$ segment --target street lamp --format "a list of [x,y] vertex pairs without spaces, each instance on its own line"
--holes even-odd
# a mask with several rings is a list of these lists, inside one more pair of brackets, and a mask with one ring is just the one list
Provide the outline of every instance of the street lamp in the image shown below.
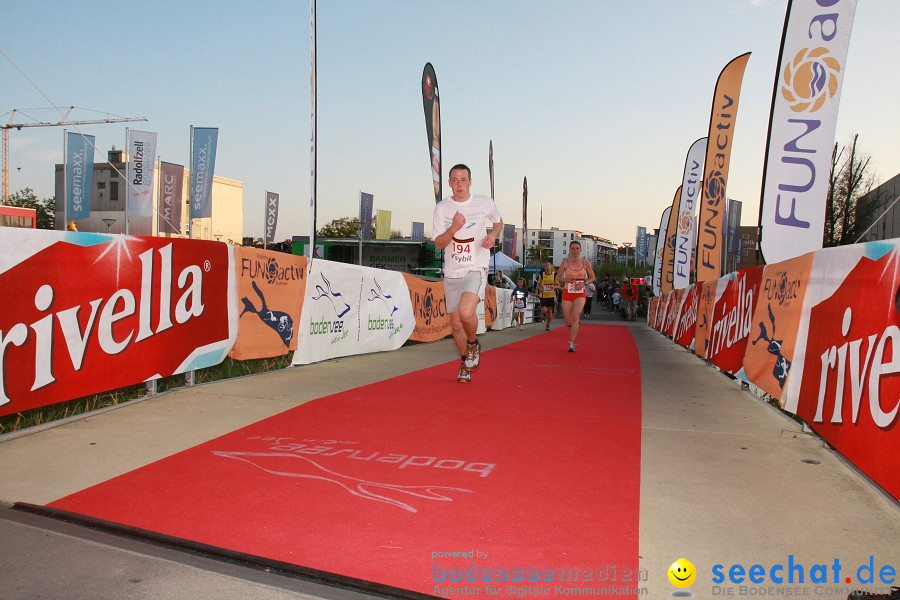
[[626,269],[628,268],[628,264],[629,250],[632,244],[631,242],[623,242],[623,244],[622,244],[625,248],[626,252],[625,253],[625,259],[626,257],[625,263]]
[[102,221],[106,224],[107,228],[107,233],[110,234],[111,225],[115,223],[118,219],[110,218],[103,218]]

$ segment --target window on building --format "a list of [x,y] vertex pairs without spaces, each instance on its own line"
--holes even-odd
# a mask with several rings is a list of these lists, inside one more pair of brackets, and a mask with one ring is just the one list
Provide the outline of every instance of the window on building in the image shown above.
[[100,190],[106,189],[106,182],[97,182],[97,189]]
[[118,182],[110,182],[110,201],[119,201],[119,186]]

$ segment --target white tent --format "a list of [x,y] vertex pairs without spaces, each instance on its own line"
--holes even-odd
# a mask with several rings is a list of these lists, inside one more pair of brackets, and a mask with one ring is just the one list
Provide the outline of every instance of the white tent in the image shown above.
[[520,262],[516,261],[503,253],[503,252],[498,251],[493,255],[491,257],[489,263],[489,272],[493,272],[494,270],[498,270],[508,274],[514,270],[520,268],[523,266]]

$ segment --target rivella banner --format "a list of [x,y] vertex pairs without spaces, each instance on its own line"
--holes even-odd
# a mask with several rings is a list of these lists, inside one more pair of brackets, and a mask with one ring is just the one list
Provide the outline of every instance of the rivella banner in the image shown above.
[[715,89],[710,120],[698,225],[697,264],[697,281],[716,280],[723,275],[724,231],[724,217],[727,199],[726,192],[731,150],[743,77],[750,53],[745,53],[733,59],[720,73]]
[[760,206],[761,250],[766,263],[779,262],[822,247],[828,184],[843,76],[857,0],[796,0],[788,3],[771,109]]
[[705,158],[707,149],[707,138],[700,138],[693,143],[687,153],[685,161],[677,221],[677,230],[674,249],[673,287],[677,289],[685,288],[689,286],[696,227],[696,219],[697,207],[700,197]]
[[442,197],[441,135],[441,129],[439,91],[436,75],[433,67],[430,62],[424,66],[421,85],[429,155],[432,169],[432,175],[435,203],[441,202]]
[[753,315],[757,302],[763,265],[740,270],[720,278],[717,283],[715,302],[707,332],[707,341],[705,358],[729,374],[746,379],[743,370],[743,360],[752,327]]
[[281,356],[292,350],[296,350],[298,341],[297,331],[305,292],[307,263],[307,257],[249,247],[238,246],[234,248],[237,273],[237,296],[240,308],[238,336],[229,356],[238,360],[245,360]]
[[217,364],[225,358],[237,335],[237,306],[233,247],[221,242],[9,228],[0,239],[0,325],[0,416]]
[[303,307],[300,318],[300,329],[303,341],[294,354],[293,364],[307,364],[340,357],[399,348],[411,335],[416,323],[412,310],[409,291],[402,273],[317,259],[309,264]]
[[801,417],[832,446],[861,469],[894,497],[900,499],[900,472],[897,468],[897,458],[900,454],[900,347],[900,314],[898,310],[897,283],[900,272],[900,242],[893,240],[824,249],[815,252],[800,324],[794,363],[789,374],[783,403],[785,408]]

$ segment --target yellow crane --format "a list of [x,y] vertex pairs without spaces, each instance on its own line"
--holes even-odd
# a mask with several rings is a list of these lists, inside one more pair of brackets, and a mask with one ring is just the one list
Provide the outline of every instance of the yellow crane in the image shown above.
[[16,109],[12,109],[8,123],[0,125],[2,132],[2,204],[8,204],[9,200],[9,132],[13,129],[19,130],[30,127],[46,127],[101,124],[126,122],[147,121],[147,118],[112,117],[108,116],[104,119],[67,121],[68,116],[75,107],[69,107],[68,111],[57,122],[44,122],[40,121],[24,123],[14,123],[16,112],[22,112]]

